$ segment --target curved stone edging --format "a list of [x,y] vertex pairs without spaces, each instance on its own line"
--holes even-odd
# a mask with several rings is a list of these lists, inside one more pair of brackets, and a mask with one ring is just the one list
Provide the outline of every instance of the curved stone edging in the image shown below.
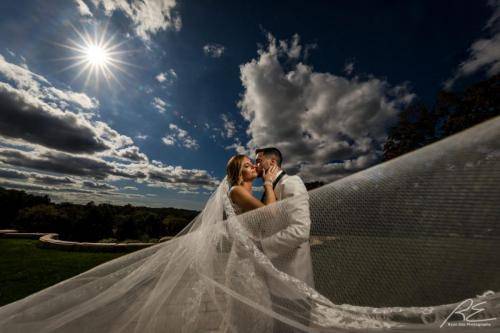
[[18,230],[12,229],[3,229],[5,230],[0,230],[0,237],[7,238],[17,238],[34,239],[38,239],[43,236],[47,234],[48,233],[34,233],[22,232],[18,232]]
[[[75,251],[104,252],[129,252],[148,247],[159,243],[104,243],[82,242],[77,242],[60,240],[58,239],[59,235],[56,233],[22,233],[17,230],[11,229],[6,230],[0,230],[0,236],[6,238],[18,238],[39,239],[39,247],[51,249],[55,249],[69,251]],[[161,242],[167,241],[174,237],[167,236],[160,239]]]
[[145,248],[158,243],[102,243],[82,242],[78,242],[59,240],[57,233],[49,233],[39,238],[40,243],[40,247],[47,248],[63,250],[68,251],[80,251],[103,252],[126,252],[133,251],[144,248]]
[[[102,243],[66,241],[58,239],[59,235],[56,233],[22,233],[17,230],[11,229],[6,230],[0,230],[0,237],[11,238],[18,238],[39,239],[39,246],[43,248],[55,249],[69,251],[107,252],[129,252],[148,247],[175,238],[171,236],[166,236],[161,238],[158,243]],[[337,238],[333,236],[311,236],[310,243],[311,246],[316,246],[321,245],[326,241],[334,240]]]

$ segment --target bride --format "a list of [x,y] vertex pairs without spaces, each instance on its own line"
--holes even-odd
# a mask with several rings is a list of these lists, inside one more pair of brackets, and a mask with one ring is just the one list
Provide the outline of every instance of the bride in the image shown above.
[[[227,167],[227,180],[230,187],[228,193],[230,207],[226,209],[226,214],[230,217],[276,202],[276,196],[274,192],[272,183],[279,171],[277,166],[271,166],[267,172],[263,169],[264,203],[253,196],[252,191],[253,182],[258,176],[257,169],[248,156],[244,155],[237,155],[230,158]],[[229,256],[226,273],[226,283],[232,290],[238,290],[240,294],[268,308],[272,307],[269,290],[263,274],[254,263],[255,257],[250,254],[244,255],[245,248],[233,241],[233,247]],[[236,299],[229,297],[226,322],[230,331],[249,332],[273,332],[273,317],[263,315],[261,311],[247,305]]]
[[227,179],[230,186],[229,194],[233,208],[236,214],[240,214],[276,202],[276,196],[274,191],[272,182],[276,177],[279,170],[276,165],[271,166],[268,171],[264,170],[262,176],[264,183],[264,202],[262,202],[253,196],[252,189],[253,181],[258,177],[257,168],[247,155],[237,155],[232,157],[231,157],[227,165]]

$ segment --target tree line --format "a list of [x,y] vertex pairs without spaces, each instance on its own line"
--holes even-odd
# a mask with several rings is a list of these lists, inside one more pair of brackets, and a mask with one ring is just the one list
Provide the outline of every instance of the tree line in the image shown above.
[[383,148],[383,161],[389,160],[427,145],[459,132],[496,116],[500,116],[500,73],[486,80],[481,81],[466,88],[462,91],[452,92],[443,90],[438,92],[435,104],[431,107],[426,106],[422,101],[416,101],[399,113],[397,123],[389,130],[388,137]]
[[84,205],[66,202],[57,204],[52,202],[48,196],[30,194],[23,191],[0,188],[0,208],[4,217],[0,222],[0,229],[15,229],[25,232],[55,232],[59,234],[60,238],[65,240],[94,242],[101,241],[123,241],[127,240],[146,241],[155,241],[164,236],[174,236],[184,228],[199,213],[195,211],[173,208],[161,208],[139,207],[128,205],[122,206],[107,204],[97,204],[90,202]]

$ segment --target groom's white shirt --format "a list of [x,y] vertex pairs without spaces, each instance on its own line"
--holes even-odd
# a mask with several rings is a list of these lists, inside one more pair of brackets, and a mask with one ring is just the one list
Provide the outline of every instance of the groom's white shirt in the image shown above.
[[[275,191],[278,201],[291,198],[283,207],[286,212],[287,221],[269,221],[279,224],[277,231],[272,225],[269,229],[274,229],[272,233],[264,237],[261,241],[264,252],[271,260],[276,268],[305,282],[310,286],[314,287],[313,275],[309,241],[311,220],[310,221],[309,199],[307,190],[303,182],[299,176],[292,176],[285,174],[275,186]],[[274,294],[280,294],[276,292],[271,288]]]

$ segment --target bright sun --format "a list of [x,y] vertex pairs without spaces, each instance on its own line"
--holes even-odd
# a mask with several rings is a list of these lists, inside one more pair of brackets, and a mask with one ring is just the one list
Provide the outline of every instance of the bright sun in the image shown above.
[[85,50],[87,60],[90,64],[100,66],[104,65],[108,63],[110,58],[106,49],[104,49],[96,45],[91,45]]
[[113,72],[115,70],[128,74],[123,67],[132,65],[120,59],[120,56],[131,51],[123,51],[118,48],[125,42],[113,43],[114,36],[108,37],[106,28],[98,34],[97,27],[92,37],[85,31],[81,32],[73,28],[80,40],[79,41],[69,40],[69,44],[56,44],[72,51],[73,55],[69,57],[63,58],[63,60],[72,60],[74,63],[62,69],[62,71],[78,67],[80,68],[74,79],[79,78],[84,72],[86,75],[85,86],[92,81],[97,86],[102,76],[109,85],[110,79],[119,82],[116,76]]

